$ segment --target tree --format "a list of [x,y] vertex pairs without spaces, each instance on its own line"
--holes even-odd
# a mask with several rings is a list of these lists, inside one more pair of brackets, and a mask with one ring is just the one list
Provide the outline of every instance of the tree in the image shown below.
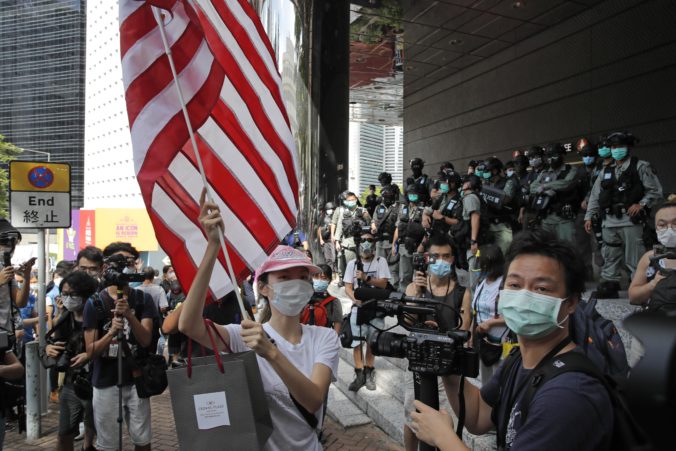
[[0,133],[0,217],[4,218],[8,218],[8,182],[9,162],[15,159],[23,150],[9,142],[6,142],[4,136]]

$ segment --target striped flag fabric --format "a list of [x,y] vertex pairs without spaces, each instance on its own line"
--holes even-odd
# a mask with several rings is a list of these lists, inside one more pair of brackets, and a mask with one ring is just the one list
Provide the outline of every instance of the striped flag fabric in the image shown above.
[[[162,38],[153,7],[161,8],[166,35],[211,192],[220,208],[225,224],[225,239],[236,277],[240,281],[257,268],[295,224],[298,207],[298,165],[295,146],[281,94],[281,79],[276,67],[274,51],[256,13],[246,0],[119,0],[120,37],[123,79],[137,179],[160,246],[168,254],[183,285],[189,288],[206,248],[207,240],[199,224],[199,198],[203,185]],[[215,298],[222,297],[234,288],[221,250],[210,283],[210,294]]]

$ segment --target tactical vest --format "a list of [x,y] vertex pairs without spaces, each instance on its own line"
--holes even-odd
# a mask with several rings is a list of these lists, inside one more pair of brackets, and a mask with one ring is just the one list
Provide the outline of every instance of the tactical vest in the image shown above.
[[393,235],[396,227],[397,215],[397,204],[395,203],[388,207],[384,203],[380,203],[375,210],[374,215],[378,237],[377,238],[378,241],[385,240],[391,241]]
[[[569,205],[573,213],[577,213],[579,211],[581,199],[579,189],[575,188],[564,192],[558,192],[550,205],[550,211],[560,215],[564,206]],[[562,180],[567,177],[571,170],[576,170],[566,163],[563,170],[556,176],[556,180]],[[548,180],[546,176],[543,183],[547,183],[552,180]]]
[[[489,203],[487,205],[488,220],[492,223],[510,223],[511,219],[511,215],[513,210],[510,208],[514,202],[513,198],[508,205],[503,206],[503,208],[499,209]],[[493,182],[486,185],[503,191],[507,183],[507,177],[499,176],[498,180],[494,184]]]
[[400,223],[399,226],[399,237],[400,239],[406,236],[409,222],[415,222],[420,223],[422,219],[422,207],[416,206],[412,207],[407,203],[401,205],[399,212],[398,219]]
[[360,219],[363,218],[364,210],[362,207],[356,207],[352,212],[348,208],[344,208],[342,220],[342,238],[345,239],[352,236],[352,229],[355,224],[361,223],[362,226],[364,221]]
[[[443,216],[456,219],[462,221],[462,204],[461,197],[457,194],[451,198],[447,198],[448,194],[444,194],[439,205],[435,210],[439,210]],[[452,226],[447,224],[444,220],[433,220],[432,227],[434,230],[442,233],[448,233]]]
[[332,219],[331,215],[325,214],[322,220],[321,227],[321,232],[322,239],[326,241],[330,239],[330,227],[332,220]]
[[408,185],[412,183],[418,185],[419,193],[419,200],[426,205],[428,205],[430,200],[429,185],[429,178],[427,174],[423,174],[414,180],[411,176],[407,179],[407,183],[405,189],[405,193],[409,192],[408,191]]
[[599,176],[601,177],[601,190],[599,194],[599,207],[606,213],[613,211],[617,212],[639,202],[643,198],[644,192],[644,187],[637,169],[638,157],[631,157],[629,167],[617,177],[615,175],[615,167],[605,167]]

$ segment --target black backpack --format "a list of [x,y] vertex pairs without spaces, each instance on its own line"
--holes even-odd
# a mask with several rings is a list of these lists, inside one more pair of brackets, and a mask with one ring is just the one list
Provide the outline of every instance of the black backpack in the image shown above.
[[[548,355],[536,367],[531,373],[523,395],[520,399],[520,407],[521,425],[525,424],[530,405],[538,390],[550,380],[567,372],[578,372],[586,374],[596,379],[604,386],[608,393],[613,407],[614,420],[610,449],[614,451],[645,449],[650,443],[645,433],[635,420],[625,400],[619,381],[624,379],[617,379],[602,373],[594,363],[585,355],[579,352],[572,351],[561,355]],[[497,427],[497,437],[498,449],[504,449],[505,443],[505,436],[512,406],[507,403],[500,403],[496,406],[501,409],[502,416],[492,416]],[[518,348],[514,348],[513,352],[508,357],[503,365],[500,381],[501,390],[515,366],[520,364],[521,356]],[[504,419],[503,424],[498,425],[495,417]]]

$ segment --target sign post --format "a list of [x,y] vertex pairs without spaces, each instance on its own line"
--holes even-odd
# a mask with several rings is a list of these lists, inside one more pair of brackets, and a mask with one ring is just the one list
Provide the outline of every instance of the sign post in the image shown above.
[[[54,228],[69,228],[71,223],[70,165],[62,163],[47,163],[36,161],[11,161],[10,166],[9,201],[10,207],[10,223],[17,228],[38,228],[38,294],[39,346],[45,346],[46,320],[45,288],[46,278],[46,264],[45,229]],[[45,374],[38,365],[27,365],[27,380],[41,380],[40,390],[33,389],[26,394],[32,398],[27,404],[27,420],[32,423],[26,426],[31,439],[38,439],[41,430],[40,412],[46,413],[46,402],[47,386],[45,377],[40,377],[39,373]]]

